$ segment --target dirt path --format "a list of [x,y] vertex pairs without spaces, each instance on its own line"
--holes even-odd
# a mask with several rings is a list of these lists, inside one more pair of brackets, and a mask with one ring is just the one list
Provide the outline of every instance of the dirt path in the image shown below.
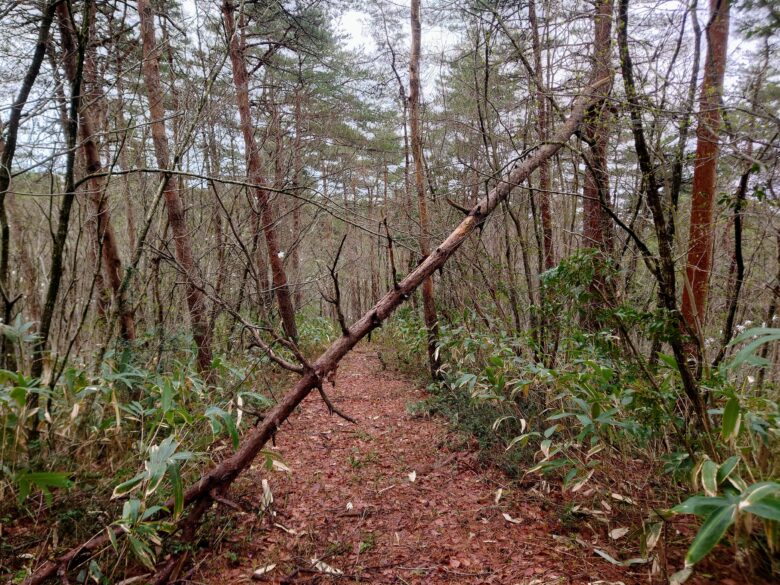
[[[231,521],[218,526],[225,534],[212,533],[216,546],[203,556],[192,580],[222,585],[249,581],[255,570],[272,565],[262,580],[275,583],[361,582],[368,583],[482,583],[540,585],[544,584],[637,583],[641,579],[609,564],[583,548],[552,536],[563,532],[554,509],[542,509],[541,499],[511,493],[496,503],[496,490],[508,487],[497,469],[480,470],[473,453],[448,450],[453,438],[443,420],[414,417],[407,412],[407,405],[424,399],[424,391],[398,375],[383,369],[374,349],[359,349],[344,360],[329,394],[336,404],[359,421],[358,427],[328,413],[320,398],[310,397],[280,434],[275,451],[289,470],[266,471],[259,461],[229,496],[245,510],[262,510],[262,480],[266,478],[274,498],[272,513],[232,513]],[[352,577],[335,579],[312,570],[313,558]]]

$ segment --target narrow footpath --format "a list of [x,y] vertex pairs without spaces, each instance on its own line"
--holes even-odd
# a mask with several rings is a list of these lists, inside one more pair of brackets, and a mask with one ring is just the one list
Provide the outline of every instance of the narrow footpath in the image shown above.
[[553,506],[544,504],[544,497],[508,489],[510,485],[499,470],[479,467],[475,453],[464,449],[444,420],[411,415],[406,407],[425,398],[425,390],[398,374],[384,369],[374,348],[362,346],[343,361],[328,394],[335,405],[360,423],[356,426],[330,413],[320,398],[313,393],[279,433],[273,452],[280,460],[270,472],[260,460],[235,486],[223,508],[237,507],[210,532],[211,549],[197,553],[199,560],[189,580],[220,585],[253,581],[271,583],[467,583],[536,585],[646,583],[647,568],[634,571],[612,565],[579,544],[564,530]]

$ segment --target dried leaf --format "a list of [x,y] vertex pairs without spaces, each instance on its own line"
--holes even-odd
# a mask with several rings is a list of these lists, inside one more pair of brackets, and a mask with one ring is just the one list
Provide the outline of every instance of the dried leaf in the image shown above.
[[271,564],[264,566],[257,569],[253,572],[253,578],[257,578],[269,573],[275,569],[276,564]]
[[689,567],[677,572],[670,576],[669,581],[670,585],[681,585],[686,582],[693,572],[693,569]]
[[617,560],[606,552],[602,550],[594,548],[594,552],[612,564],[617,566],[626,567],[636,564],[642,564],[647,563],[650,559],[637,558],[633,558],[622,561]]
[[273,503],[274,499],[269,483],[267,479],[262,479],[262,486],[263,492],[260,510],[261,513],[268,511]]
[[333,567],[316,558],[312,558],[311,561],[313,567],[318,571],[324,574],[335,575],[343,575],[343,571]]
[[522,521],[519,519],[513,518],[507,513],[501,513],[504,518],[504,519],[511,523],[516,524],[520,524]]
[[616,493],[611,493],[611,497],[616,500],[625,502],[626,503],[631,504],[635,504],[635,501],[630,498],[631,497],[626,496]]
[[279,471],[286,472],[291,472],[290,468],[280,461],[273,459],[272,462],[272,469]]
[[624,536],[629,532],[629,528],[625,527],[615,528],[609,532],[609,537],[614,540],[620,539]]

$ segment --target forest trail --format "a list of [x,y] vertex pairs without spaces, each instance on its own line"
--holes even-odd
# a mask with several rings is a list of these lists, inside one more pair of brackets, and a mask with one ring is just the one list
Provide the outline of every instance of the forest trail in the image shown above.
[[[263,510],[262,480],[267,478],[273,497],[272,514],[231,512],[232,520],[222,537],[211,534],[214,544],[210,553],[200,553],[193,580],[221,585],[250,581],[255,570],[268,569],[258,582],[283,583],[486,583],[535,585],[639,582],[640,578],[601,560],[594,553],[553,534],[564,534],[554,506],[542,507],[545,498],[504,492],[497,504],[496,491],[510,486],[497,468],[479,469],[475,452],[452,446],[454,437],[445,420],[411,415],[406,406],[426,398],[425,391],[416,384],[383,367],[374,346],[363,346],[343,360],[328,395],[338,408],[359,420],[357,427],[330,413],[314,393],[280,431],[274,450],[288,470],[267,471],[260,460],[234,487],[229,497],[244,510]],[[344,572],[338,580],[315,570],[311,559],[321,559],[320,569]]]

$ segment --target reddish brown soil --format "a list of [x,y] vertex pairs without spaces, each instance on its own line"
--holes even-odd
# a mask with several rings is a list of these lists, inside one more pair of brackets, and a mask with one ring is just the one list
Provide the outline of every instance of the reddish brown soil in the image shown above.
[[[599,558],[585,538],[577,543],[558,521],[555,509],[516,487],[496,503],[496,489],[511,486],[497,469],[479,469],[474,452],[464,451],[462,443],[452,450],[453,437],[444,420],[416,417],[407,413],[407,405],[425,399],[425,391],[395,373],[383,370],[374,350],[361,349],[344,359],[329,395],[335,404],[360,421],[357,427],[329,413],[320,399],[311,396],[279,434],[275,451],[290,471],[267,471],[260,462],[237,484],[230,497],[248,513],[231,512],[232,522],[226,526],[224,520],[212,525],[210,551],[196,554],[200,561],[191,579],[220,585],[249,581],[257,568],[277,565],[261,580],[276,583],[360,582],[369,583],[458,583],[531,584],[647,583],[648,569],[621,569]],[[273,514],[262,513],[262,480],[267,478],[274,497]],[[345,574],[338,579],[314,571],[311,559],[320,559]]]

